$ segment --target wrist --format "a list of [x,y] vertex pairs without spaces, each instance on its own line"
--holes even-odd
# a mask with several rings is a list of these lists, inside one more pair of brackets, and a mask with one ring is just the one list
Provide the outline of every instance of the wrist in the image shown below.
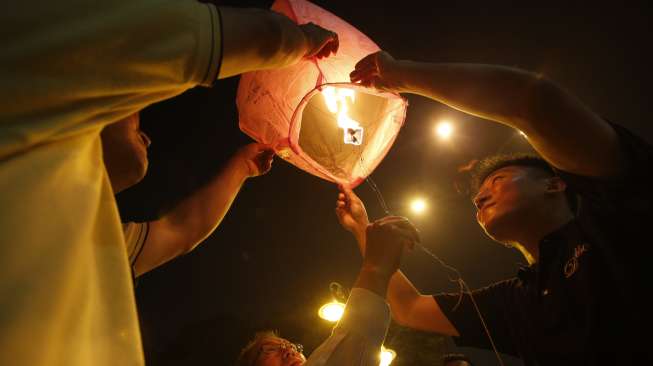
[[232,174],[237,177],[241,180],[244,180],[252,176],[251,169],[249,166],[247,159],[243,158],[240,154],[237,154],[231,158],[228,164],[229,169]]
[[393,62],[390,73],[391,83],[394,91],[398,93],[411,93],[412,87],[410,84],[410,72],[411,68],[415,66],[415,62],[408,60],[397,60]]
[[374,264],[363,263],[361,269],[361,273],[365,273],[367,276],[372,277],[381,281],[388,281],[396,271],[390,270]]
[[363,288],[373,292],[380,296],[384,298],[386,297],[387,290],[390,278],[390,276],[384,271],[380,271],[379,269],[372,266],[363,265],[360,271],[356,282],[354,286],[355,287]]
[[352,233],[358,243],[364,243],[366,238],[366,226],[368,225],[365,225],[361,227],[355,227],[352,231]]

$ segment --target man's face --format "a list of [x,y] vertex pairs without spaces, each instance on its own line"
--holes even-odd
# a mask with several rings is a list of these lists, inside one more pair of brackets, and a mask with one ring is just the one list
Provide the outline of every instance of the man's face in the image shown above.
[[297,346],[282,338],[274,337],[265,338],[260,342],[257,356],[255,360],[255,366],[300,366],[305,363],[306,359]]
[[477,209],[477,221],[490,237],[501,242],[507,242],[513,239],[511,235],[517,227],[529,219],[534,219],[533,208],[541,203],[546,193],[546,179],[539,174],[535,174],[532,168],[520,166],[507,166],[495,171],[485,179],[473,201]]
[[140,125],[139,114],[137,113],[124,119],[106,126],[101,133],[104,161],[114,192],[117,193],[139,182],[145,175],[148,166],[147,149],[151,142],[149,138],[140,130]]

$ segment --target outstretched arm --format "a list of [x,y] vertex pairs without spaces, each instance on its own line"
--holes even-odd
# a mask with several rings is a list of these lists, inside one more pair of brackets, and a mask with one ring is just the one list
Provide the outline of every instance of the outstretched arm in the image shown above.
[[476,116],[501,123],[518,129],[525,133],[535,150],[555,167],[575,174],[598,177],[609,177],[617,175],[623,167],[616,133],[608,123],[603,120],[575,97],[542,75],[513,68],[493,65],[455,63],[451,64],[423,63],[404,60],[396,60],[386,52],[380,51],[361,60],[351,74],[352,81],[386,90],[418,94],[439,101],[451,107]]
[[338,46],[338,39],[337,34],[311,23],[300,25],[296,24],[286,17],[271,11],[255,9],[219,7],[222,23],[223,58],[219,73],[219,78],[224,78],[250,71],[265,69],[279,68],[291,65],[304,58],[316,57],[321,59],[337,52]]
[[[405,276],[401,271],[397,270],[390,278],[387,291],[387,300],[390,306],[393,317],[397,323],[416,329],[435,332],[446,335],[459,336],[458,332],[446,317],[433,297],[429,295],[422,295]],[[341,225],[355,236],[362,254],[365,253],[367,236],[365,229],[369,223],[367,214],[364,205],[351,189],[340,187],[340,191],[336,205],[336,214]]]
[[311,354],[304,366],[374,366],[379,364],[379,355],[390,321],[388,305],[384,300],[390,276],[397,270],[403,253],[406,247],[410,248],[419,239],[416,229],[403,217],[385,217],[366,227],[369,240],[358,277],[347,302],[343,316],[334,329],[330,337]]
[[273,152],[264,145],[256,143],[252,143],[243,147],[231,158],[223,169],[208,184],[194,192],[183,200],[164,216],[157,220],[149,223],[150,227],[149,233],[142,250],[135,263],[135,269],[136,275],[140,275],[180,255],[187,253],[209,236],[219,224],[226,214],[243,184],[247,178],[263,174],[270,170],[273,156]]

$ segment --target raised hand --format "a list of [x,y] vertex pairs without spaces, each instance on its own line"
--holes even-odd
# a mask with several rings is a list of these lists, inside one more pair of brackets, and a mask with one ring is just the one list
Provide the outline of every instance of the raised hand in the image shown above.
[[274,155],[274,150],[267,145],[259,143],[250,143],[240,148],[236,153],[234,157],[246,166],[248,177],[253,177],[265,174],[271,169]]
[[350,74],[351,82],[358,83],[367,87],[372,87],[381,90],[395,92],[401,92],[401,81],[399,75],[399,68],[400,62],[396,60],[388,53],[384,51],[379,51],[363,58],[355,65],[355,69]]
[[363,267],[384,276],[390,276],[397,271],[405,248],[412,249],[415,243],[420,241],[419,233],[409,220],[403,217],[395,216],[388,216],[376,221],[367,227],[366,240],[367,240],[363,262]]
[[364,204],[356,194],[350,189],[343,186],[339,186],[340,192],[337,199],[335,213],[342,227],[351,232],[356,236],[357,240],[362,239],[369,222],[368,216]]
[[323,28],[313,23],[307,23],[299,26],[304,33],[305,36],[308,43],[308,50],[304,56],[304,58],[312,58],[314,57],[318,59],[324,58],[337,53],[339,46],[339,41],[338,36],[336,33]]

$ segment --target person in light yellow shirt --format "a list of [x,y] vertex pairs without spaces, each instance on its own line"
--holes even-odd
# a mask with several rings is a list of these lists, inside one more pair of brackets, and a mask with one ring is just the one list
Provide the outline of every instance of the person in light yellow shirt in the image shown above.
[[0,365],[140,365],[144,363],[128,258],[113,191],[104,167],[100,133],[105,126],[130,116],[152,103],[169,98],[198,85],[210,86],[214,80],[253,70],[283,67],[306,57],[325,57],[337,51],[337,35],[311,24],[298,26],[286,18],[268,11],[222,8],[189,0],[120,0],[96,2],[70,0],[53,2],[8,2],[0,13],[0,242]]

